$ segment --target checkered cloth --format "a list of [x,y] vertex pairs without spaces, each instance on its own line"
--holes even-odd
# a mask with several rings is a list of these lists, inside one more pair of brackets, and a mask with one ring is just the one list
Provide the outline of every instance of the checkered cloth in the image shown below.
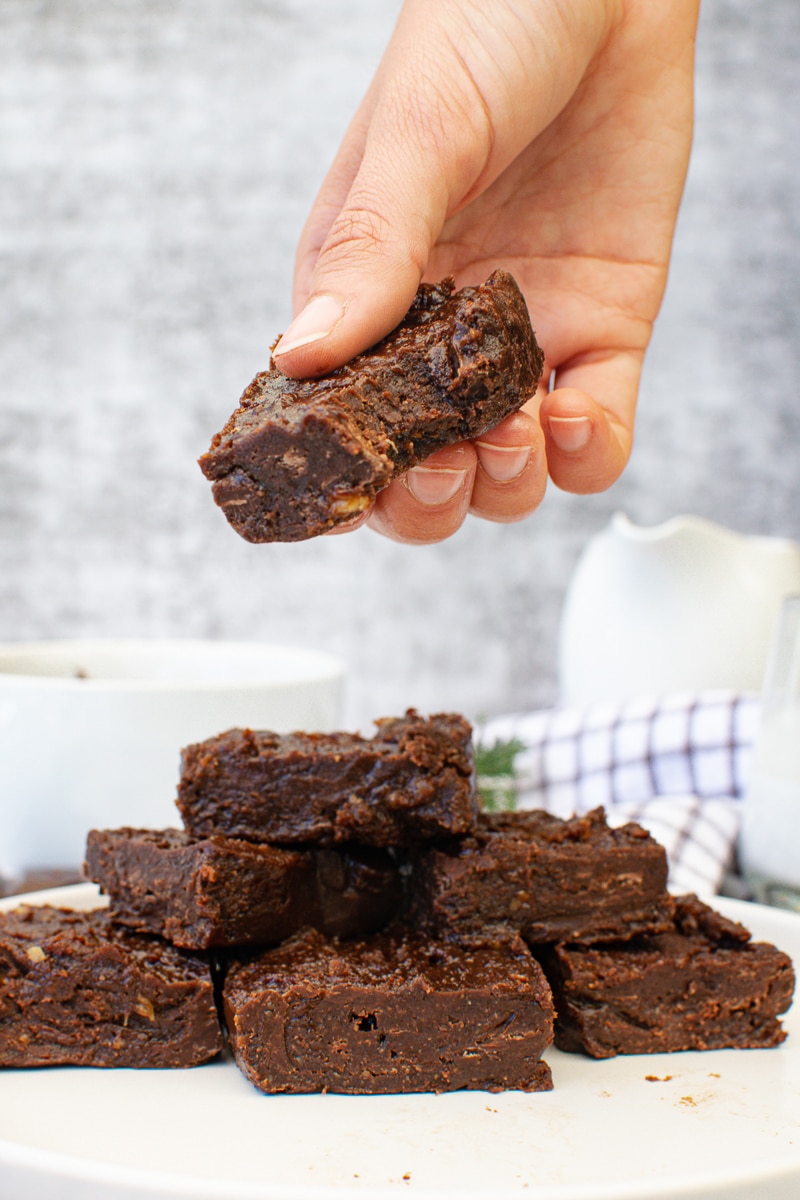
[[759,706],[757,696],[721,691],[695,693],[677,693],[579,709],[563,708],[497,717],[475,728],[478,749],[515,741],[523,747],[515,752],[510,788],[516,808],[542,808],[563,818],[602,805],[612,826],[636,820],[666,848],[670,869],[670,886],[679,892],[718,893],[734,862],[742,798],[749,771]]

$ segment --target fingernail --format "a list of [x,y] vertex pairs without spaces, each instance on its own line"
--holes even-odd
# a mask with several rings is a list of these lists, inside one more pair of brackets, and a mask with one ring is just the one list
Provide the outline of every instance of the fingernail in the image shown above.
[[550,434],[557,447],[566,452],[575,452],[583,449],[588,444],[591,434],[591,422],[589,418],[584,416],[568,417],[559,417],[551,416],[548,421]]
[[480,464],[485,473],[494,481],[502,483],[510,481],[520,475],[530,461],[531,453],[531,447],[502,446],[478,441],[475,443]]
[[324,338],[329,335],[344,315],[345,306],[338,298],[328,295],[319,295],[310,300],[286,330],[272,351],[273,358]]
[[453,499],[465,485],[467,471],[458,469],[417,467],[409,469],[404,478],[406,487],[420,503],[431,506],[444,504]]

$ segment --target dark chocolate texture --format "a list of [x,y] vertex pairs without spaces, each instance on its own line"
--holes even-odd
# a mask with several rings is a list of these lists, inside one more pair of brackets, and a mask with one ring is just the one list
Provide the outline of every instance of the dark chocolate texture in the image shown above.
[[466,951],[412,934],[384,934],[339,946],[310,931],[256,958],[230,966],[223,988],[223,1009],[236,1062],[255,1086],[266,1092],[333,1092],[366,1094],[471,1089],[544,1091],[552,1086],[549,1071],[541,1056],[551,1042],[553,1014],[551,994],[535,961],[520,941]]
[[214,1057],[223,1046],[208,963],[203,957],[179,950],[159,939],[135,934],[115,926],[104,909],[81,913],[49,907],[24,906],[0,915],[0,1067],[75,1065],[98,1067],[177,1068],[197,1065]]
[[392,479],[443,446],[484,434],[535,394],[545,359],[537,344],[523,296],[512,277],[499,269],[481,286],[454,291],[453,280],[422,285],[406,318],[387,338],[343,366],[318,379],[290,380],[275,367],[258,375],[242,395],[239,406],[199,461],[202,471],[213,484],[213,496],[234,529],[250,542],[296,541],[320,534],[364,511]]
[[617,1055],[728,1048],[760,1048],[776,1046],[786,1038],[779,1017],[791,1004],[795,979],[790,957],[770,944],[751,942],[747,929],[723,917],[691,895],[676,900],[673,926],[670,932],[605,946],[558,946],[537,952],[553,989],[557,1012],[556,1043],[560,1049],[601,1058]]
[[416,920],[426,927],[461,937],[482,937],[493,928],[514,927],[529,942],[623,938],[644,930],[664,929],[671,919],[665,909],[667,870],[666,852],[644,829],[633,823],[612,830],[600,808],[585,815],[564,820],[537,809],[480,814],[475,834],[444,846],[421,849],[415,857],[413,887]]
[[426,719],[411,710],[403,717],[380,720],[373,739],[350,733],[296,733],[284,735],[236,729],[183,749],[177,802],[186,828],[195,838],[218,834],[260,842],[289,845],[312,843],[328,845],[352,842],[376,846],[403,846],[472,830],[476,819],[477,807],[470,725],[462,716],[441,713]]
[[155,830],[122,829],[90,831],[87,841],[85,873],[110,897],[110,914],[115,921],[135,929],[159,934],[177,945],[192,948],[278,943],[307,925],[331,935],[345,937],[372,932],[386,924],[399,907],[402,892],[398,867],[387,851],[365,848],[293,849],[250,843],[217,835],[197,840],[177,829]]

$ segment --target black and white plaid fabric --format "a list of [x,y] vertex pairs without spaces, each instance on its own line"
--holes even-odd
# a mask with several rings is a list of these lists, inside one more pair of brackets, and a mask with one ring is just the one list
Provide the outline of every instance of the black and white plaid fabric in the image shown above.
[[501,716],[478,726],[475,739],[480,748],[515,741],[523,747],[515,753],[511,789],[518,808],[543,808],[563,818],[602,805],[611,825],[637,821],[665,847],[670,863],[670,886],[679,891],[718,893],[734,859],[740,816],[740,803],[748,778],[759,705],[757,696],[710,690],[698,693],[677,693],[579,709],[562,708]]

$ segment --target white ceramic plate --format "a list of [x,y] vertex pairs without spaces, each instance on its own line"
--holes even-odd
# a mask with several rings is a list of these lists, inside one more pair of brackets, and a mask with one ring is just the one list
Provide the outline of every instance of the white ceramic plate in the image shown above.
[[[97,1070],[69,1068],[0,1072],[0,1199],[5,1200],[174,1200],[357,1200],[409,1196],[417,1200],[693,1200],[796,1200],[800,1192],[800,1007],[795,1005],[785,1021],[791,1036],[780,1049],[675,1054],[599,1061],[550,1051],[555,1090],[542,1094],[461,1092],[452,1094],[373,1097],[262,1095],[227,1061],[184,1071]],[[800,960],[800,917],[741,902],[719,900],[715,906]],[[98,903],[92,884],[37,894],[26,899],[78,908]]]

